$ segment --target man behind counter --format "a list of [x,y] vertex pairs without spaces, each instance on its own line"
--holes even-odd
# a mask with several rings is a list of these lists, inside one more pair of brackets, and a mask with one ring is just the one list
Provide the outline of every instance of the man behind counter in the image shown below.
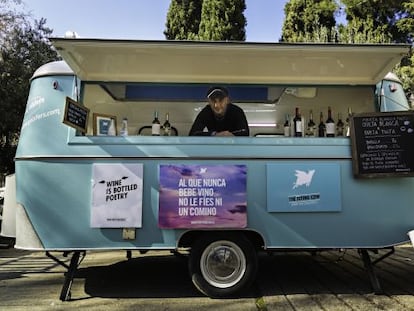
[[[249,129],[246,117],[243,110],[239,107],[231,103],[229,97],[228,90],[223,87],[213,87],[208,90],[207,95],[208,102],[209,104],[204,107],[197,116],[193,124],[189,133],[190,136],[249,136]],[[203,130],[207,127],[207,131]]]

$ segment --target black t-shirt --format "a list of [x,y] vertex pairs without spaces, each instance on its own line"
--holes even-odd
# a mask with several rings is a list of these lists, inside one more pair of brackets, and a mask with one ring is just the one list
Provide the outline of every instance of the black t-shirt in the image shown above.
[[[213,111],[210,106],[211,105],[206,105],[201,111],[196,118],[189,133],[190,136],[207,136],[211,135],[215,132],[228,131],[232,133],[237,136],[249,136],[249,129],[246,117],[242,109],[239,107],[230,103],[229,103],[226,109],[225,115],[220,119],[215,116]],[[208,132],[203,132],[204,128],[207,128]]]

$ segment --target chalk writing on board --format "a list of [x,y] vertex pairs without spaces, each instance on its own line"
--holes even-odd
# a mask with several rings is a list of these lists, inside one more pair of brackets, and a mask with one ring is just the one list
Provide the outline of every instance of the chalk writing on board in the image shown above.
[[389,112],[387,113],[367,113],[355,115],[351,118],[352,128],[351,138],[352,142],[352,149],[354,175],[361,177],[376,177],[399,176],[414,176],[414,112]]
[[82,132],[87,132],[87,126],[89,113],[89,109],[81,105],[75,101],[68,97],[66,97],[66,102],[65,111],[64,115],[63,122],[64,123]]

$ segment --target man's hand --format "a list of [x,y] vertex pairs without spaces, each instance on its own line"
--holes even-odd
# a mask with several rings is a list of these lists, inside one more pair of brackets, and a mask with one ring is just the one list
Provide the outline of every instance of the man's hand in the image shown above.
[[214,135],[217,136],[233,136],[235,135],[228,131],[221,131],[223,132],[218,132]]

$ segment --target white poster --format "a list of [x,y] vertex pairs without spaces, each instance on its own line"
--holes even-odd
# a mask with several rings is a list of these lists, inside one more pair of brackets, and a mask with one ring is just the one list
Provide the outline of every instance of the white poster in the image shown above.
[[91,221],[91,227],[96,228],[140,228],[142,225],[142,192],[143,186],[143,164],[94,164],[92,176],[92,198]]

